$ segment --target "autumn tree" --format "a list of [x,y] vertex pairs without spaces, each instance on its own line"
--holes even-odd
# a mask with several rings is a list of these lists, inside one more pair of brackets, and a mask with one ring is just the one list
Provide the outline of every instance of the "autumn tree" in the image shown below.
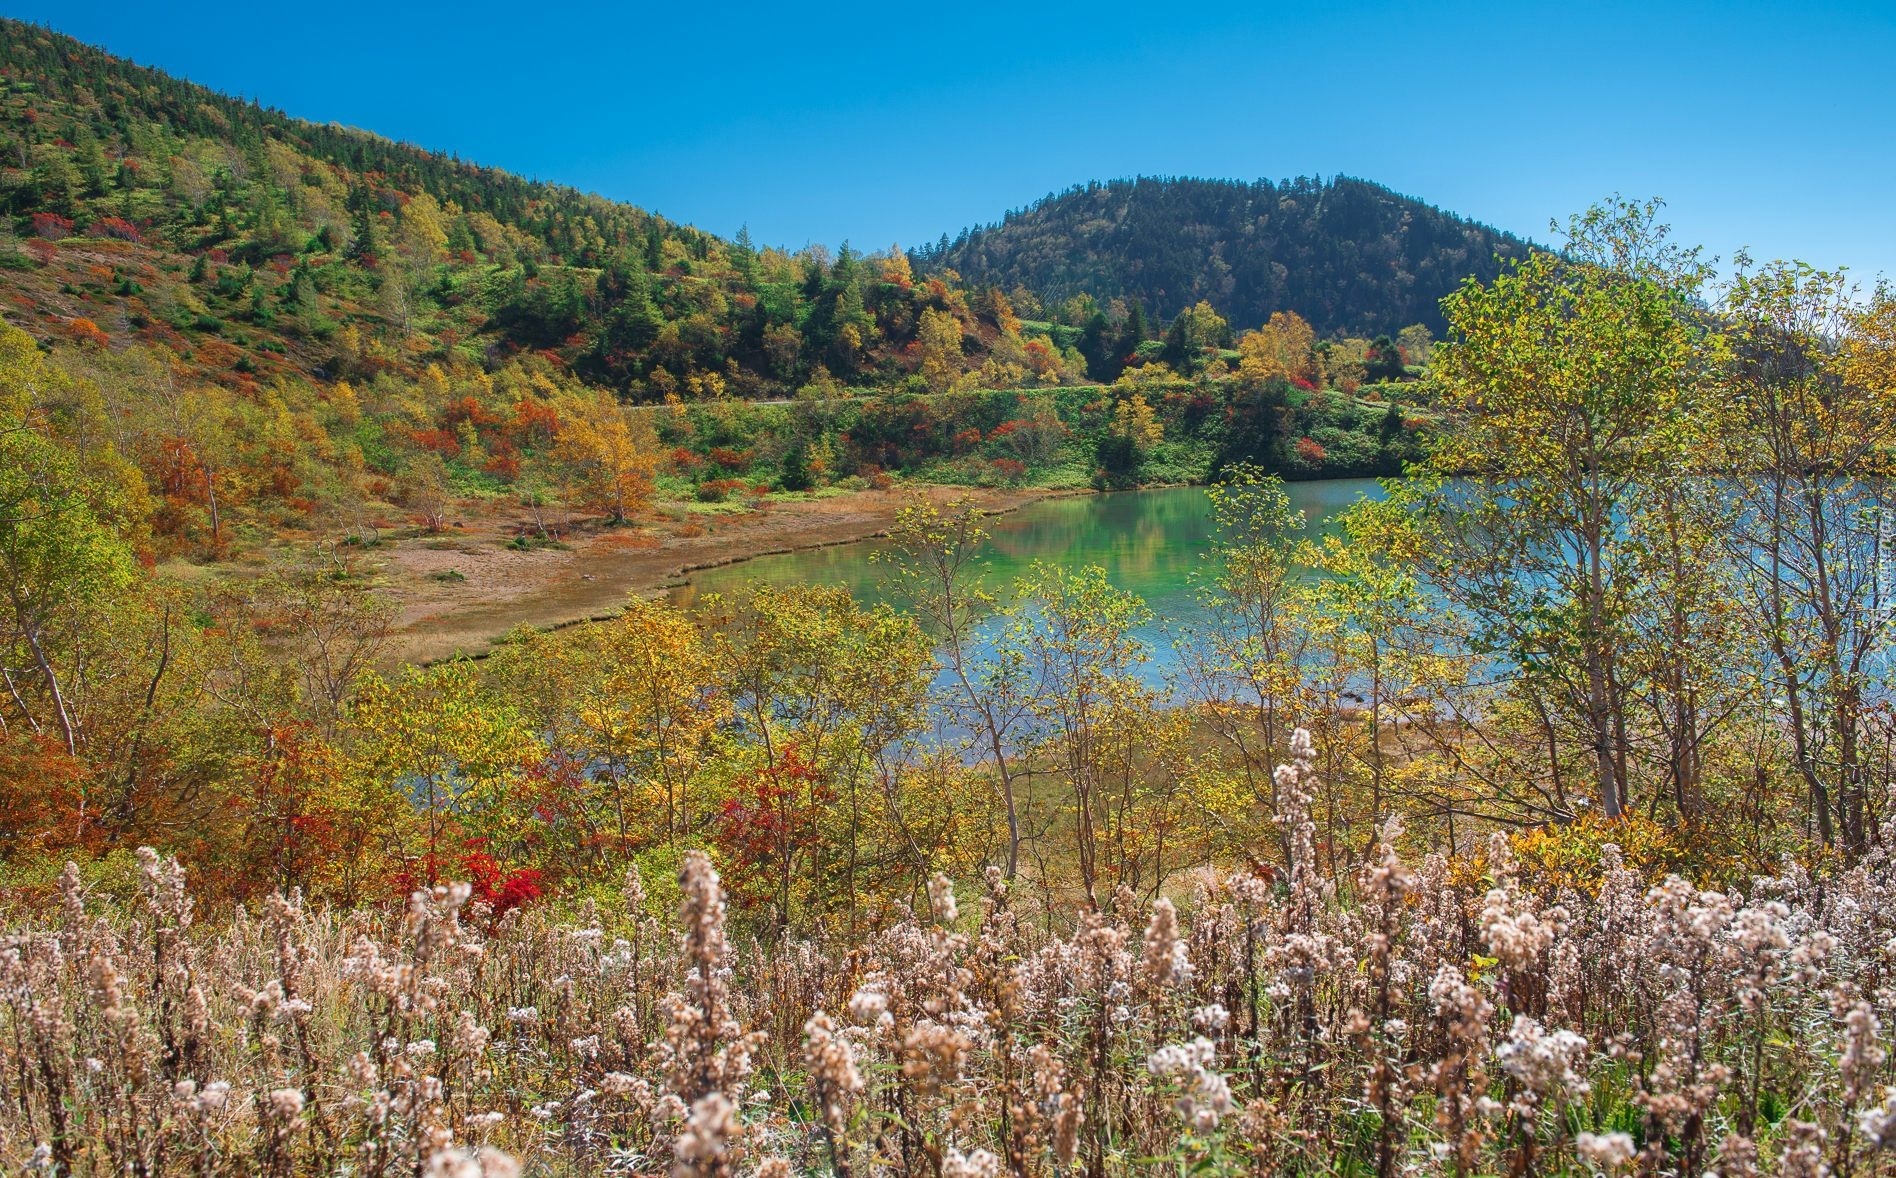
[[1201,301],[1176,316],[1168,328],[1160,358],[1175,371],[1188,375],[1196,373],[1205,366],[1207,354],[1224,345],[1229,333],[1229,325],[1207,301]]
[[384,653],[394,619],[392,605],[373,590],[366,571],[346,561],[309,562],[287,567],[260,581],[250,595],[248,624],[269,636],[278,651],[299,674],[303,711],[321,733],[332,738],[354,687]]
[[936,393],[948,392],[960,378],[963,364],[963,334],[961,322],[952,313],[930,308],[921,314],[918,338],[921,354],[919,373],[929,391]]
[[741,733],[755,751],[755,759],[725,810],[721,836],[768,880],[772,923],[779,929],[839,916],[853,929],[879,918],[879,905],[905,884],[912,892],[932,871],[937,851],[898,754],[922,722],[930,650],[916,622],[885,606],[871,609],[856,604],[845,589],[817,586],[761,587],[728,623],[729,667],[724,679]]
[[1653,204],[1612,203],[1571,220],[1563,254],[1536,253],[1512,265],[1490,285],[1471,281],[1444,303],[1454,338],[1436,350],[1436,375],[1443,405],[1455,421],[1431,460],[1436,475],[1396,490],[1424,530],[1424,564],[1436,589],[1474,620],[1481,650],[1515,668],[1514,684],[1546,711],[1555,762],[1563,738],[1582,748],[1600,813],[1615,818],[1627,807],[1634,750],[1630,701],[1638,686],[1626,655],[1631,645],[1628,623],[1640,587],[1634,543],[1622,527],[1652,470],[1695,452],[1691,439],[1703,380],[1704,334],[1691,300],[1707,276],[1695,254],[1670,244]]
[[1730,483],[1741,505],[1731,548],[1744,573],[1745,599],[1767,657],[1770,688],[1783,702],[1793,764],[1805,787],[1822,841],[1860,853],[1871,838],[1867,720],[1883,679],[1879,655],[1891,639],[1891,539],[1896,510],[1888,484],[1896,438],[1896,297],[1885,287],[1861,303],[1843,274],[1783,262],[1740,272],[1729,289],[1725,310],[1731,325],[1729,375],[1736,419],[1730,437]]
[[1240,379],[1254,388],[1278,378],[1291,381],[1310,380],[1314,375],[1312,354],[1315,342],[1315,333],[1309,324],[1294,312],[1280,311],[1272,314],[1268,322],[1258,329],[1244,334],[1238,341]]
[[590,836],[572,851],[581,862],[604,861],[622,870],[630,855],[652,845],[676,846],[702,835],[713,815],[713,799],[703,794],[702,770],[723,751],[714,738],[730,713],[729,697],[720,687],[725,652],[695,617],[671,606],[633,596],[617,617],[576,627],[530,642],[510,643],[499,652],[488,677],[490,689],[522,701],[535,727],[560,751],[590,768],[563,804]]
[[[1365,496],[1335,516],[1323,535],[1305,538],[1294,548],[1294,563],[1322,574],[1296,583],[1289,611],[1302,641],[1329,648],[1329,697],[1301,720],[1322,735],[1328,777],[1346,782],[1366,775],[1370,797],[1362,812],[1364,835],[1358,852],[1367,857],[1386,820],[1421,807],[1397,805],[1399,795],[1416,791],[1396,788],[1395,773],[1403,758],[1390,755],[1388,734],[1417,723],[1430,724],[1452,684],[1466,680],[1465,668],[1443,640],[1451,630],[1417,569],[1417,534],[1401,505]],[[1359,703],[1360,733],[1344,722],[1347,703]],[[1347,758],[1367,763],[1345,767],[1337,763]]]
[[[1103,569],[1094,566],[1072,571],[1038,563],[1016,586],[1017,601],[1007,609],[1002,640],[1007,658],[1020,661],[1032,683],[1024,702],[1035,723],[1035,751],[1058,777],[1069,804],[1080,887],[1087,907],[1098,908],[1101,891],[1122,882],[1134,887],[1153,864],[1119,854],[1141,817],[1162,829],[1163,815],[1143,806],[1141,759],[1151,751],[1158,726],[1153,691],[1140,677],[1150,653],[1136,633],[1153,615],[1141,599],[1110,586]],[[1041,864],[1042,883],[1052,885],[1045,863]]]
[[1018,875],[1024,830],[1022,793],[1029,773],[1020,763],[1029,720],[1027,666],[1020,652],[991,648],[977,628],[999,605],[981,580],[978,560],[989,534],[980,525],[981,512],[965,497],[942,506],[926,496],[918,496],[899,511],[889,553],[880,556],[889,590],[913,611],[937,642],[937,657],[951,684],[941,701],[969,739],[974,754],[995,773],[1006,817],[1005,878],[1011,881]]
[[417,514],[424,528],[430,532],[437,532],[446,526],[447,517],[454,504],[453,488],[445,461],[435,451],[424,451],[408,459],[400,479],[399,494],[402,502]]
[[650,500],[659,461],[658,437],[647,420],[602,396],[584,404],[564,420],[556,450],[568,473],[576,500],[586,508],[604,512],[613,523],[626,523]]
[[1163,425],[1142,392],[1132,392],[1115,401],[1111,420],[1097,442],[1096,453],[1104,481],[1113,487],[1136,483],[1141,467],[1151,451],[1163,438]]
[[68,755],[79,755],[85,729],[73,695],[75,682],[83,678],[91,649],[106,636],[101,626],[104,609],[133,585],[133,558],[111,523],[110,488],[87,481],[76,455],[51,434],[38,401],[45,385],[54,382],[31,338],[14,328],[0,326],[0,596],[0,643],[4,643],[4,683],[8,708],[20,728],[55,739]]
[[1399,330],[1395,341],[1406,364],[1427,367],[1431,364],[1434,341],[1432,334],[1424,324],[1414,324]]
[[518,786],[524,767],[539,759],[543,748],[516,706],[483,693],[474,666],[464,660],[425,669],[409,666],[392,676],[368,675],[350,703],[349,768],[365,790],[399,791],[413,807],[414,821],[390,824],[388,853],[418,880],[432,883],[456,868],[467,838],[484,838],[503,851],[523,852],[534,831],[535,820],[524,800],[530,796]]

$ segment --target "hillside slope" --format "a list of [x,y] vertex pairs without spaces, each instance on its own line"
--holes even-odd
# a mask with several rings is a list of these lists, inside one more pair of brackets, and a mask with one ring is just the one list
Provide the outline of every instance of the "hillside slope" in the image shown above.
[[634,207],[348,129],[300,120],[140,66],[36,26],[0,20],[0,206],[11,241],[0,241],[0,286],[9,319],[40,338],[166,348],[195,374],[233,385],[275,375],[362,379],[384,371],[415,377],[430,363],[487,367],[529,351],[636,399],[719,394],[770,396],[800,387],[824,371],[855,385],[894,385],[920,368],[919,329],[928,310],[952,314],[964,329],[955,368],[979,370],[998,332],[963,291],[910,281],[907,259],[809,249],[794,255],[719,238]]
[[1390,334],[1414,322],[1442,331],[1438,301],[1469,275],[1489,280],[1498,270],[1497,256],[1519,256],[1529,243],[1365,181],[1339,176],[1329,180],[1256,181],[1141,178],[1078,186],[912,255],[922,272],[956,271],[969,284],[1026,289],[1051,306],[1079,294],[1140,300],[1148,313],[1166,319],[1204,299],[1238,327],[1256,326],[1280,309],[1298,311],[1321,333]]

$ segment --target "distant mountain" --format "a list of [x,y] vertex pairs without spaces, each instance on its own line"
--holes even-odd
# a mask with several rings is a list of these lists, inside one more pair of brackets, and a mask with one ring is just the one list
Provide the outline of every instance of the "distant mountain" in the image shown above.
[[1374,335],[1419,322],[1441,332],[1439,300],[1467,277],[1493,278],[1499,268],[1496,256],[1521,256],[1529,242],[1363,180],[1340,177],[1252,183],[1185,178],[1143,178],[1081,185],[1010,213],[998,224],[974,228],[911,255],[919,271],[955,270],[971,286],[1025,287],[1050,307],[1078,294],[1140,300],[1149,315],[1167,318],[1206,299],[1238,329],[1259,325],[1277,310],[1296,310],[1320,332]]

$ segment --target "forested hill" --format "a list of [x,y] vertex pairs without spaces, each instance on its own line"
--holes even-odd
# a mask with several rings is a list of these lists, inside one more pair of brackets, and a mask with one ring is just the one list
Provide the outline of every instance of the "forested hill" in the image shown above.
[[884,388],[914,377],[922,361],[921,331],[930,314],[959,327],[941,367],[951,377],[982,371],[995,344],[1004,345],[999,377],[1031,367],[1006,308],[941,283],[913,283],[906,255],[754,248],[743,234],[729,241],[634,207],[334,125],[309,122],[134,64],[40,27],[0,19],[0,223],[0,292],[8,319],[38,337],[120,350],[136,346],[168,352],[193,375],[233,386],[285,378],[417,378],[428,366],[489,368],[526,355],[633,398],[775,395],[832,379]]
[[1222,180],[1146,178],[1089,184],[1047,197],[994,225],[979,227],[911,255],[921,271],[955,270],[969,284],[1026,289],[1051,306],[1083,292],[1103,301],[1117,297],[1142,301],[1148,313],[1165,319],[1205,299],[1236,327],[1257,326],[1278,310],[1295,310],[1321,333],[1379,334],[1419,322],[1440,333],[1444,325],[1437,302],[1469,275],[1489,279],[1498,271],[1497,255],[1519,256],[1529,243],[1363,180],[1338,178],[1246,183]]
[[[414,385],[428,370],[493,372],[518,359],[636,401],[782,397],[805,388],[853,387],[922,392],[1112,380],[1177,313],[1205,300],[1241,333],[1280,309],[1300,313],[1321,334],[1391,335],[1414,323],[1441,329],[1437,300],[1468,275],[1492,276],[1496,252],[1521,252],[1525,243],[1358,180],[1264,184],[1147,179],[1076,188],[954,242],[918,253],[772,249],[715,236],[635,207],[331,124],[308,122],[126,61],[41,27],[0,20],[0,297],[7,319],[47,343],[162,356],[185,376],[241,391],[280,380]],[[1223,326],[1204,346],[1229,347]]]

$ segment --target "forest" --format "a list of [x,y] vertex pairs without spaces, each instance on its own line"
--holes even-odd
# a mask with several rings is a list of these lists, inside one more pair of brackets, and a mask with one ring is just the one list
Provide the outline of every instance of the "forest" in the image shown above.
[[1414,322],[1440,333],[1444,323],[1437,303],[1467,277],[1493,278],[1504,259],[1522,257],[1530,243],[1363,180],[1341,176],[1255,183],[1189,178],[1152,177],[1091,183],[1048,196],[992,225],[976,227],[913,252],[917,268],[925,273],[954,272],[970,284],[1029,289],[1051,304],[1080,294],[1139,302],[1151,313],[1168,318],[1206,299],[1237,323],[1260,324],[1279,311],[1297,311],[1325,335],[1346,332],[1391,334]]
[[[1895,1174],[1896,714],[1890,699],[1896,291],[1794,261],[1713,263],[1665,227],[1660,203],[1610,200],[1444,289],[1438,306],[1339,329],[1335,303],[1285,307],[966,283],[929,254],[752,250],[630,209],[211,95],[24,25],[5,28],[9,318],[0,329],[0,1170],[59,1175],[828,1175],[1413,1174]],[[503,512],[526,549],[589,533],[636,545],[656,512],[854,493],[899,496],[875,605],[823,584],[769,585],[688,606],[633,595],[610,618],[508,633],[477,658],[402,663],[377,559],[389,542],[444,543],[464,514]],[[1039,565],[1004,583],[986,572],[992,519],[941,484],[1112,488],[1201,481],[1218,528],[1196,585],[1204,618],[1153,641],[1153,608],[1094,568]],[[1387,476],[1323,531],[1292,508],[1285,477]]]

